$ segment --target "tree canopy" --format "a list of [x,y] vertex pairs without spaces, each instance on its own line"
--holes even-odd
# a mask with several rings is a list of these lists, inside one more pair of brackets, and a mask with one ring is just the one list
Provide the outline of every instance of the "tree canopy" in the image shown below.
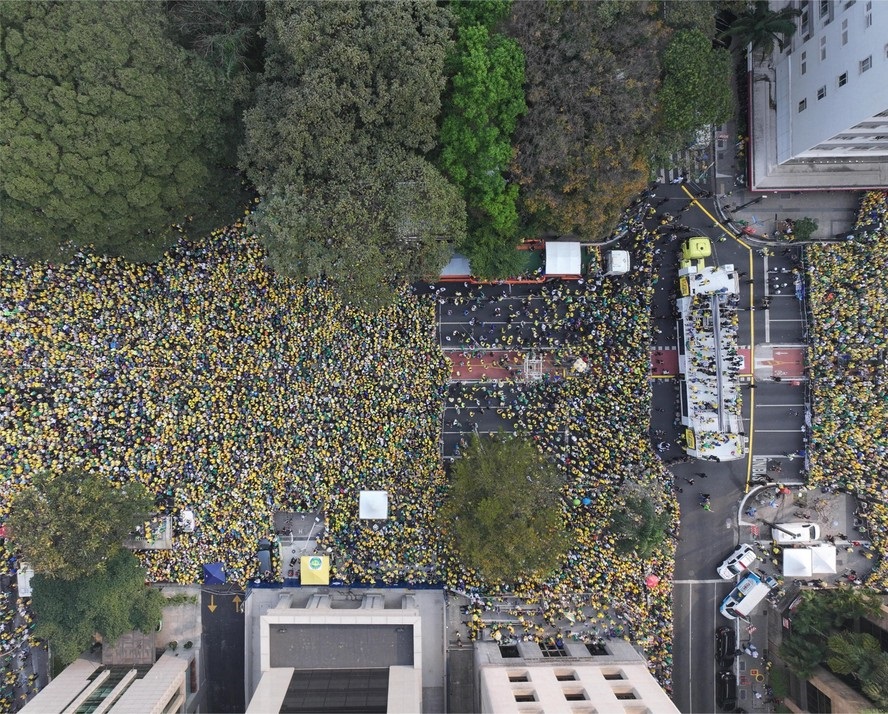
[[731,24],[729,28],[722,33],[722,37],[734,37],[744,46],[751,44],[753,52],[757,51],[767,55],[773,50],[774,42],[778,44],[780,51],[784,49],[784,38],[789,38],[796,32],[797,28],[793,18],[797,17],[802,14],[800,9],[787,6],[775,11],[770,8],[768,0],[756,0],[754,4],[739,15]]
[[57,579],[72,580],[105,568],[107,562],[121,546],[122,539],[150,515],[153,503],[145,488],[136,481],[116,488],[103,476],[90,472],[73,470],[62,473],[42,472],[34,475],[30,485],[18,492],[13,499],[8,522],[12,540],[22,552],[36,573]]
[[459,28],[459,37],[450,66],[452,77],[444,108],[440,139],[440,165],[453,182],[462,188],[469,211],[469,233],[464,249],[470,257],[474,274],[486,278],[509,277],[511,267],[509,258],[518,240],[517,185],[508,183],[504,177],[512,158],[512,138],[518,116],[525,111],[523,86],[524,78],[524,60],[522,51],[516,42],[499,34],[490,34],[484,25],[474,24]]
[[230,107],[222,74],[170,40],[161,3],[108,3],[85,0],[59,3],[0,2],[0,28],[3,51],[0,55],[0,78],[5,87],[0,110],[0,164],[0,224],[4,252],[44,259],[64,257],[74,247],[93,245],[99,252],[139,259],[156,259],[173,240],[170,224],[192,214],[230,215],[232,182],[218,165],[227,161],[224,122]]
[[557,569],[567,546],[560,496],[561,477],[553,466],[545,460],[531,442],[518,438],[508,438],[501,434],[494,438],[474,436],[460,459],[452,465],[451,489],[441,511],[441,528],[451,533],[465,563],[475,568],[491,583],[512,582],[522,575],[545,575]]
[[636,494],[628,494],[621,505],[615,509],[612,524],[612,529],[616,536],[616,548],[624,554],[634,552],[641,558],[648,558],[651,554],[664,540],[671,521],[670,513],[663,511],[658,512],[656,506],[649,498]]
[[[264,75],[257,89],[255,105],[245,114],[246,139],[241,151],[241,164],[265,201],[258,223],[276,269],[297,276],[327,275],[347,298],[370,307],[392,298],[391,281],[376,278],[393,274],[395,279],[416,279],[416,265],[435,274],[446,262],[447,252],[439,243],[443,240],[463,240],[465,222],[453,218],[465,209],[457,191],[449,191],[433,168],[422,164],[422,155],[434,147],[441,93],[445,85],[444,61],[452,45],[450,11],[433,3],[328,2],[267,4],[265,31],[267,43]],[[411,240],[407,248],[399,229],[407,219],[397,214],[410,185],[417,185],[416,203],[426,190],[436,197],[426,214],[427,232],[436,240]],[[322,245],[331,257],[320,255]],[[373,218],[367,212],[382,210]]]
[[649,136],[655,121],[656,94],[660,75],[659,51],[666,37],[662,26],[643,3],[558,3],[524,2],[513,4],[508,34],[516,38],[525,53],[527,113],[519,120],[515,134],[516,156],[511,170],[521,186],[521,208],[536,232],[552,231],[594,241],[610,231],[628,200],[644,186],[648,177]]
[[159,591],[145,586],[146,573],[132,553],[120,549],[107,563],[104,570],[69,580],[38,574],[32,578],[32,606],[36,615],[36,628],[34,634],[51,642],[53,653],[64,664],[69,663],[91,646],[96,632],[106,641],[113,643],[123,634],[134,629],[147,633],[153,632],[160,620],[165,599]]
[[272,262],[280,272],[298,277],[322,277],[332,280],[345,300],[372,310],[386,304],[394,295],[398,285],[439,272],[449,257],[451,239],[461,240],[465,233],[465,208],[457,188],[451,184],[428,162],[418,156],[401,154],[382,156],[378,163],[345,180],[295,184],[272,192],[255,214],[254,223],[263,236]]
[[663,115],[663,124],[667,132],[682,135],[687,135],[707,125],[722,123],[732,116],[735,109],[731,87],[732,62],[730,52],[722,48],[713,48],[711,39],[698,30],[681,30],[674,35],[664,53],[663,62],[664,79],[658,97]]

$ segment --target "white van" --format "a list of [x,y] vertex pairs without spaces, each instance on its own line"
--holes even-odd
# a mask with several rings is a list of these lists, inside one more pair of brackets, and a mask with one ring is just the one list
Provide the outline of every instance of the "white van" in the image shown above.
[[748,573],[724,600],[720,608],[720,613],[729,619],[739,619],[747,620],[750,614],[760,602],[766,598],[777,582],[768,576],[764,580],[754,573]]
[[745,571],[757,560],[757,556],[752,547],[748,544],[741,544],[717,569],[718,575],[723,579],[728,580]]
[[772,529],[772,537],[774,542],[782,544],[791,543],[808,543],[818,541],[821,535],[820,526],[812,523],[786,523],[782,524],[776,524]]

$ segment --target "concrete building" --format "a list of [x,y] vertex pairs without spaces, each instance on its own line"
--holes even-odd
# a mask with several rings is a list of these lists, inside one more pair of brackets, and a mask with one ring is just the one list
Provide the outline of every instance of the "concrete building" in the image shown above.
[[525,642],[501,646],[494,642],[484,641],[475,643],[475,658],[479,687],[476,711],[499,714],[534,712],[541,714],[569,714],[601,712],[635,714],[655,714],[678,713],[678,709],[650,673],[644,660],[628,641],[612,640],[600,646],[588,646],[581,642],[565,642],[561,648]]
[[771,57],[749,56],[750,97],[751,168],[750,187],[757,190],[852,189],[876,188],[888,185],[888,56],[888,4],[879,0],[778,0],[771,3],[773,10],[788,6],[800,9],[796,33],[786,42],[782,51],[776,46]]
[[251,589],[245,602],[246,649],[245,666],[245,693],[249,712],[415,712],[444,710],[443,618],[443,593],[439,590],[412,591],[397,589],[359,591],[323,587]]
[[167,651],[154,664],[122,665],[104,665],[96,655],[84,655],[67,667],[31,700],[21,711],[27,714],[50,714],[82,710],[102,714],[166,714],[196,711],[188,707],[195,694],[197,685],[194,658],[187,654],[178,655]]

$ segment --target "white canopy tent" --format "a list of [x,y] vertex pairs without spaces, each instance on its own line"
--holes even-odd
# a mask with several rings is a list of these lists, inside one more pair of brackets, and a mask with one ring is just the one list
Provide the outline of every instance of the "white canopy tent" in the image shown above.
[[813,574],[812,567],[812,559],[811,550],[807,548],[790,548],[783,551],[783,575],[789,577],[809,577]]
[[810,548],[812,561],[812,569],[813,573],[822,574],[835,574],[837,571],[836,556],[836,549],[834,545],[828,544],[821,544]]
[[580,275],[582,271],[582,251],[580,242],[558,242],[546,241],[545,246],[545,275]]
[[387,491],[365,491],[361,490],[359,497],[359,518],[363,520],[384,520],[388,518],[388,496]]

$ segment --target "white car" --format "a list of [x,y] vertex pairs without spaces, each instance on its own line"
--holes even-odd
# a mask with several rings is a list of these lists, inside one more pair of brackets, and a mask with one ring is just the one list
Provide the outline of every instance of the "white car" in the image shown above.
[[717,569],[718,575],[723,579],[728,580],[744,572],[757,560],[757,556],[750,544],[741,544]]
[[808,543],[820,540],[821,531],[819,525],[810,523],[786,523],[784,524],[776,524],[772,529],[773,542],[783,544],[804,543]]

